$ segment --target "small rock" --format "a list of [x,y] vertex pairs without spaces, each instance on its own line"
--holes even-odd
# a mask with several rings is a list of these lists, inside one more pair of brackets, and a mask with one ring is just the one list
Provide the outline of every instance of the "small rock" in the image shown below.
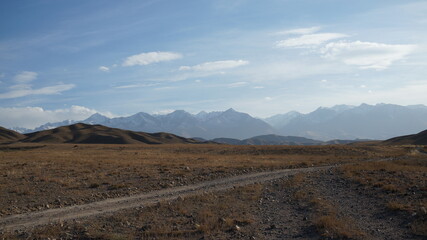
[[150,229],[151,227],[149,225],[145,225],[141,227],[140,230],[141,231],[146,231]]
[[242,230],[241,229],[238,225],[235,225],[233,229],[233,230],[238,231]]

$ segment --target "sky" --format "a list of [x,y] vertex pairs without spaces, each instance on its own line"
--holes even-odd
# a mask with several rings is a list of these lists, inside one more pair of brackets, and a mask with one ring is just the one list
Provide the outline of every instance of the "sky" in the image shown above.
[[67,119],[82,120],[97,112],[109,116],[126,116],[141,112],[164,114],[179,109],[194,113],[201,111],[221,111],[231,108],[261,118],[296,110],[305,114],[321,106],[330,107],[339,104],[351,105],[389,103],[402,105],[427,104],[427,1],[365,0],[352,1],[334,0],[143,0],[118,1],[114,0],[2,0],[0,4],[0,126],[34,128],[46,122],[55,122]]

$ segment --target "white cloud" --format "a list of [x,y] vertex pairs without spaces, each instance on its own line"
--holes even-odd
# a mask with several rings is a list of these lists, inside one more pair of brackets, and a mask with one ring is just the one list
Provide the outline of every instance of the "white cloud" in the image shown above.
[[75,87],[75,85],[73,84],[61,84],[59,85],[45,87],[37,89],[32,89],[30,85],[15,85],[11,87],[12,90],[8,92],[4,93],[0,93],[0,99],[8,99],[22,97],[32,95],[47,95],[58,94],[64,91],[70,90],[71,89]]
[[153,89],[155,90],[162,91],[166,91],[176,89],[179,87],[170,86],[166,86],[164,87],[160,87]]
[[100,71],[109,72],[110,69],[108,67],[104,66],[100,66],[99,69]]
[[369,42],[364,42],[360,41],[350,42],[341,41],[339,42],[333,42],[329,43],[320,50],[324,58],[328,59],[341,61],[348,65],[356,65],[363,69],[374,69],[381,70],[387,68],[394,62],[402,59],[412,52],[413,52],[416,47],[415,45],[397,45]]
[[234,83],[228,84],[228,87],[232,88],[236,87],[240,87],[244,86],[248,84],[248,82],[236,82]]
[[173,112],[176,110],[170,109],[163,109],[165,110],[161,110],[152,112],[152,114],[157,115],[165,115]]
[[302,61],[297,58],[293,59],[290,59],[286,61],[276,61],[262,62],[258,63],[256,67],[243,69],[241,73],[239,73],[242,78],[246,80],[262,86],[267,82],[280,82],[313,77],[319,77],[328,74],[347,74],[352,71],[351,66],[346,66],[333,61],[319,61],[319,58],[309,59]]
[[24,71],[14,77],[14,81],[18,82],[19,83],[27,83],[32,81],[36,79],[38,75],[36,72]]
[[130,56],[126,58],[122,65],[125,66],[146,65],[159,62],[168,61],[169,61],[182,58],[182,55],[178,53],[170,52],[149,52],[147,53],[143,53],[136,55]]
[[269,101],[273,100],[273,98],[271,97],[265,97],[264,100]]
[[32,95],[45,95],[58,94],[61,92],[74,88],[76,86],[73,84],[62,84],[51,86],[35,89],[33,89],[31,84],[28,84],[37,78],[38,74],[35,72],[23,71],[15,76],[13,79],[17,84],[9,86],[10,91],[6,92],[0,93],[0,99],[8,99],[22,97]]
[[[81,106],[74,106],[64,109],[50,110],[46,110],[40,107],[29,107],[7,108],[0,108],[0,112],[2,113],[2,117],[0,119],[0,126],[9,127],[22,127],[31,129],[39,126],[48,122],[57,122],[67,120],[83,120],[87,118],[98,111]],[[104,113],[102,112],[100,113],[109,117],[114,117],[111,113],[108,112]]]
[[285,40],[279,41],[276,44],[277,47],[289,48],[306,48],[317,47],[317,46],[329,41],[336,39],[348,37],[348,35],[339,33],[318,33],[316,34],[309,34],[303,35],[299,37],[293,38],[289,38]]
[[12,79],[18,83],[9,87],[10,91],[8,92],[0,93],[0,99],[8,99],[22,97],[32,95],[45,95],[58,94],[61,92],[69,90],[75,87],[75,84],[62,84],[51,86],[35,89],[33,89],[31,84],[28,83],[37,78],[38,74],[35,72],[24,71],[17,75]]
[[254,86],[256,87],[252,87],[255,89],[264,89],[264,86]]
[[226,60],[222,61],[219,61],[207,62],[200,64],[192,66],[181,66],[178,70],[185,71],[189,70],[200,71],[216,71],[221,70],[234,68],[249,64],[249,61],[243,60]]
[[142,83],[144,84],[137,84],[123,85],[114,87],[114,88],[119,89],[137,88],[146,87],[150,87],[155,86],[160,84],[156,83],[149,83],[151,84],[144,83],[146,84]]
[[317,26],[313,27],[307,28],[300,28],[288,30],[283,31],[279,32],[276,33],[279,35],[301,35],[310,34],[319,31],[321,28]]
[[17,85],[13,85],[9,87],[9,89],[18,90],[27,89],[31,89],[32,84],[31,86],[31,84],[15,84]]

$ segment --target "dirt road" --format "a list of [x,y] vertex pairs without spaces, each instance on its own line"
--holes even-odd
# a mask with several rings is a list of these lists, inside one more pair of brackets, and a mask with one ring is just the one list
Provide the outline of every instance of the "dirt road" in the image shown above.
[[204,182],[196,184],[170,188],[126,197],[114,198],[96,202],[62,208],[46,210],[42,211],[9,216],[0,219],[0,231],[9,231],[22,230],[52,223],[66,221],[114,212],[120,210],[147,206],[155,204],[161,201],[169,201],[181,197],[185,197],[202,193],[223,190],[232,188],[236,186],[243,186],[259,182],[263,182],[303,172],[308,172],[326,170],[335,166],[323,166],[321,167],[314,167],[294,169],[286,169],[273,171],[247,174]]

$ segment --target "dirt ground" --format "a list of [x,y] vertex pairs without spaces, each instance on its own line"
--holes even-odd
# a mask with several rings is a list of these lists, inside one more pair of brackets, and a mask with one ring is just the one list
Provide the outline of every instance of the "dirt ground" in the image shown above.
[[[237,175],[278,169],[307,167],[352,162],[356,164],[341,166],[332,170],[296,175],[269,182],[239,187],[230,190],[204,193],[199,195],[162,202],[152,206],[125,210],[112,214],[51,225],[14,233],[0,232],[7,239],[166,239],[387,239],[423,239],[426,235],[426,185],[427,173],[426,156],[414,152],[415,147],[353,146],[255,146],[193,145],[134,146],[130,145],[61,145],[36,145],[0,146],[0,217],[92,202],[115,197],[126,196]],[[361,162],[368,159],[392,159],[397,160],[384,162]]]

